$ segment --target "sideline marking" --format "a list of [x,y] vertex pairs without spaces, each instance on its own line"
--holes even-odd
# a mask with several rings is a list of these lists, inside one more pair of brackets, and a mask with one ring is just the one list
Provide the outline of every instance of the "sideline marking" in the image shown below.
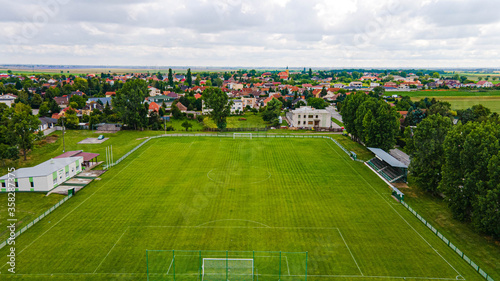
[[[99,188],[91,194],[83,201],[59,220],[59,221],[52,225],[51,227],[41,234],[36,238],[29,244],[18,253],[19,254],[20,254],[29,247],[33,244],[44,235],[57,225],[73,212],[77,209],[84,203],[109,183],[117,176],[122,172],[136,160],[152,146],[149,146],[138,156],[135,158],[128,164]],[[7,265],[7,263],[5,263],[0,269],[1,269]]]
[[385,200],[385,199],[372,185],[372,184],[367,181],[357,170],[353,168],[351,164],[334,149],[327,140],[326,138],[325,140],[332,150],[344,160],[349,166],[364,182],[368,184],[368,186],[385,201],[390,207],[410,228],[414,230],[414,232],[418,234],[424,242],[442,258],[459,276],[462,276],[463,280],[466,280],[440,253],[415,229],[389,202]]
[[337,229],[343,241],[355,263],[362,276],[364,276],[364,275],[361,270],[354,256],[346,242],[340,230],[341,229]]
[[121,239],[124,235],[126,231],[127,231],[129,227],[127,227],[119,238],[108,252],[105,257],[104,257],[100,263],[96,268],[93,273],[97,273],[96,272],[101,265],[111,252]]

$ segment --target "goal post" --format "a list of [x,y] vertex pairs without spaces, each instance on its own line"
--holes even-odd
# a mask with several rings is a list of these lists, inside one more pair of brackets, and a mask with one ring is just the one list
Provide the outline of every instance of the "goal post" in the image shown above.
[[252,133],[233,133],[233,139],[236,139],[238,137],[249,137],[249,139],[252,139]]
[[146,272],[148,281],[190,281],[192,280],[201,281],[307,281],[307,252],[256,251],[234,251],[212,250],[146,250]]
[[254,260],[245,258],[203,258],[202,271],[202,281],[221,280],[253,280],[254,276]]

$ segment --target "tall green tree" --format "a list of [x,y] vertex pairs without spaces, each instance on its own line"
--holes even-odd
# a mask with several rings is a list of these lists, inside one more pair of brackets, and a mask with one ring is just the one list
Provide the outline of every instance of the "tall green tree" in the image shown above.
[[128,80],[118,92],[114,98],[113,97],[112,103],[123,123],[130,127],[135,129],[135,130],[144,128],[147,124],[147,109],[145,112],[143,102],[148,95],[147,81],[137,79],[135,80]]
[[434,194],[438,193],[438,187],[442,177],[441,169],[444,163],[444,149],[443,145],[448,132],[452,126],[452,122],[450,118],[441,116],[440,114],[436,114],[430,116],[419,123],[415,129],[407,127],[405,131],[406,148],[411,158],[411,162],[409,169],[418,186],[423,189]]
[[460,122],[450,130],[444,142],[445,160],[442,171],[443,177],[439,187],[445,196],[454,217],[462,221],[471,221],[475,228],[497,238],[500,238],[500,219],[498,208],[500,201],[499,193],[500,173],[499,169],[500,145],[500,125],[492,122],[488,121],[483,123],[469,122],[463,126]]
[[231,111],[230,110],[233,102],[228,100],[227,94],[223,92],[220,88],[213,88],[211,87],[206,89],[203,93],[203,101],[205,102],[205,106],[211,110],[210,114],[210,118],[215,122],[219,130],[222,130],[226,128],[227,124],[226,118],[230,115]]
[[32,149],[34,142],[37,137],[35,133],[39,128],[38,127],[41,123],[37,117],[32,115],[30,107],[21,103],[17,103],[15,107],[12,115],[10,127],[16,138],[16,143],[23,153],[24,160],[26,160],[26,155],[28,150]]
[[174,82],[173,73],[171,68],[169,68],[168,73],[168,82],[170,87],[173,87],[174,86]]
[[273,98],[272,100],[267,103],[267,105],[262,113],[262,117],[264,121],[266,121],[276,123],[275,121],[277,120],[281,113],[282,106],[283,106],[282,102],[277,99]]
[[186,82],[187,82],[189,87],[192,87],[193,83],[192,82],[192,77],[191,70],[192,69],[188,68],[186,78]]
[[359,140],[359,134],[356,126],[355,121],[357,117],[356,112],[359,107],[363,102],[369,98],[367,95],[361,92],[358,92],[354,94],[348,95],[342,104],[341,111],[342,118],[345,128],[355,139]]

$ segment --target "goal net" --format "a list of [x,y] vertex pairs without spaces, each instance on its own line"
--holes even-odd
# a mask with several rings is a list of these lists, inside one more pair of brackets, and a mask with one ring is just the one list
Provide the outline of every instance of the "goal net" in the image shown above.
[[206,250],[146,250],[146,272],[148,281],[243,281],[307,281],[307,252],[256,251],[228,251]]
[[233,133],[233,139],[236,139],[238,137],[243,138],[247,138],[252,139],[252,133]]
[[253,280],[254,272],[254,259],[234,258],[203,258],[202,273],[202,281],[221,280]]

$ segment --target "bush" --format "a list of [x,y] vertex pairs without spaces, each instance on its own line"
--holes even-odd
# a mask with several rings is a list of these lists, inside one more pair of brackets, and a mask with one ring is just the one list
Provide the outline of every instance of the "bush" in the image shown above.
[[197,121],[201,123],[202,121],[203,123],[204,117],[203,115],[197,115],[196,120],[197,118]]
[[166,127],[166,131],[174,131],[175,130],[173,126],[171,125],[170,125]]

